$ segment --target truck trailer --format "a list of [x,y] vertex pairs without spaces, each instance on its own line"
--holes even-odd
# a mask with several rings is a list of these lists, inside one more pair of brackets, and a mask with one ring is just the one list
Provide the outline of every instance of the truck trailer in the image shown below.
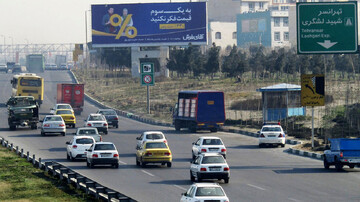
[[84,84],[57,84],[57,103],[64,103],[69,104],[71,105],[73,109],[75,114],[80,115],[83,110],[84,102]]
[[31,54],[26,56],[26,68],[28,72],[35,73],[44,72],[45,67],[44,60],[44,56],[41,54]]
[[182,128],[188,128],[191,132],[195,132],[198,130],[209,130],[212,132],[217,132],[220,127],[225,123],[225,116],[224,93],[220,91],[200,90],[196,90],[192,91],[180,91],[178,94],[178,101],[174,108],[173,113],[173,124],[178,132]]

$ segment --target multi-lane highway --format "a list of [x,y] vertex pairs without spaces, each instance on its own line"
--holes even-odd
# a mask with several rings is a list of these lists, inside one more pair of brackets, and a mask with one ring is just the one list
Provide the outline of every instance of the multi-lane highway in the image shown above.
[[[282,148],[258,148],[257,139],[236,134],[220,132],[216,133],[201,132],[197,133],[190,133],[186,131],[177,132],[172,128],[149,125],[125,118],[119,118],[119,129],[109,128],[109,135],[103,135],[103,140],[115,143],[119,151],[120,161],[120,168],[99,167],[92,169],[87,168],[84,161],[70,162],[66,160],[66,151],[65,142],[70,140],[75,129],[67,129],[67,136],[40,136],[40,130],[20,129],[13,131],[8,131],[7,118],[7,112],[5,106],[1,104],[0,129],[0,136],[43,159],[59,161],[80,173],[102,184],[127,195],[139,201],[149,202],[170,201],[179,201],[183,192],[191,185],[189,173],[191,154],[191,143],[203,135],[215,135],[222,138],[227,147],[227,160],[231,170],[231,175],[229,184],[220,183],[225,190],[231,201],[360,201],[360,169],[347,169],[343,172],[336,172],[335,169],[327,170],[323,169],[322,162],[317,160],[291,155],[283,151],[289,146]],[[163,167],[156,165],[143,168],[135,166],[135,155],[136,137],[145,130],[162,130],[166,135],[173,154],[173,164],[172,168]],[[44,116],[55,103],[56,89],[56,83],[71,83],[71,78],[66,71],[54,71],[40,74],[45,80],[45,90],[44,103],[41,107],[41,116]],[[10,82],[11,74],[0,73],[0,103],[4,103],[9,98],[11,91]],[[96,111],[96,107],[86,102],[84,110],[81,116],[77,116],[77,126],[82,126],[87,115]]]

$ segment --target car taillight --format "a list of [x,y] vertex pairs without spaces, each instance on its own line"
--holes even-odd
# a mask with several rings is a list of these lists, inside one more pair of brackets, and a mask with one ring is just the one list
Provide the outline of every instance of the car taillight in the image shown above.
[[88,122],[87,126],[91,126],[90,122],[89,124]]
[[205,168],[201,168],[200,171],[207,171],[207,169]]
[[114,120],[118,120],[118,117],[115,117]]
[[148,152],[144,154],[146,155],[144,156],[152,156],[152,153]]
[[262,134],[260,134],[260,138],[264,138],[266,137]]
[[343,157],[343,152],[340,152],[340,157]]
[[77,147],[77,145],[73,145],[72,148],[76,149]]
[[44,127],[49,127],[51,125],[48,124],[44,124]]
[[70,117],[70,120],[74,120],[75,118],[74,117]]
[[164,153],[165,156],[170,156],[172,154],[169,152]]
[[225,171],[229,171],[231,169],[229,167],[225,167],[224,170]]
[[94,158],[98,158],[98,154],[93,154],[92,157]]
[[119,155],[118,154],[114,154],[113,157],[119,157]]
[[164,143],[167,143],[167,140],[164,140]]
[[62,124],[59,124],[60,127],[64,127],[66,125]]
[[207,150],[205,149],[201,149],[201,152],[207,152]]
[[221,152],[226,152],[226,149],[221,149]]
[[106,126],[109,124],[105,123],[102,125]]
[[102,142],[102,136],[100,136],[100,142]]

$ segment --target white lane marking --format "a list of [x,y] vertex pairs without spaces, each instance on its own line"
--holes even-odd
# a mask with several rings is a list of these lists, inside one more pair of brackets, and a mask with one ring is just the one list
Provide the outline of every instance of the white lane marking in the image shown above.
[[124,165],[127,165],[127,163],[122,161],[120,161],[118,162]]
[[264,190],[262,191],[267,190],[263,188],[255,185],[250,184],[246,184],[249,186],[260,190]]
[[177,185],[172,185],[182,190],[187,191],[187,189]]
[[289,200],[297,202],[301,202],[301,200],[299,200],[292,198],[288,198]]
[[154,175],[144,170],[141,170],[142,172],[153,177]]

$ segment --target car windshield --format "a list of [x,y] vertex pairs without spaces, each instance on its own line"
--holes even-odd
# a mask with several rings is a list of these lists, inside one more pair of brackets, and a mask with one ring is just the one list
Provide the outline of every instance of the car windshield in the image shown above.
[[89,135],[93,134],[96,134],[96,131],[93,129],[81,129],[83,130],[79,130],[78,134],[81,135],[86,135],[91,134]]
[[48,122],[49,121],[62,121],[62,118],[60,117],[46,117],[44,121]]
[[262,131],[265,132],[280,132],[281,130],[281,128],[279,127],[263,127]]
[[58,109],[71,109],[71,106],[67,105],[58,105]]
[[64,114],[71,114],[73,113],[69,110],[61,110],[59,111],[58,111],[55,113],[59,115]]
[[76,144],[93,144],[94,143],[93,139],[89,138],[82,138],[80,139],[76,139]]
[[222,141],[219,139],[204,139],[203,141],[203,145],[223,145]]
[[89,121],[103,121],[104,120],[102,116],[90,116],[89,119]]
[[196,196],[223,196],[225,195],[222,189],[218,187],[198,187],[196,191],[195,197]]
[[148,143],[146,144],[146,148],[167,148],[166,144],[163,142],[156,142],[154,143]]
[[221,156],[205,156],[202,160],[202,164],[208,164],[225,163],[225,161],[223,157]]
[[116,115],[116,112],[114,111],[100,111],[100,114],[107,115]]
[[163,139],[163,135],[162,134],[158,134],[154,133],[155,134],[148,134],[146,135],[146,139]]
[[115,150],[115,146],[112,144],[96,144],[94,150]]

